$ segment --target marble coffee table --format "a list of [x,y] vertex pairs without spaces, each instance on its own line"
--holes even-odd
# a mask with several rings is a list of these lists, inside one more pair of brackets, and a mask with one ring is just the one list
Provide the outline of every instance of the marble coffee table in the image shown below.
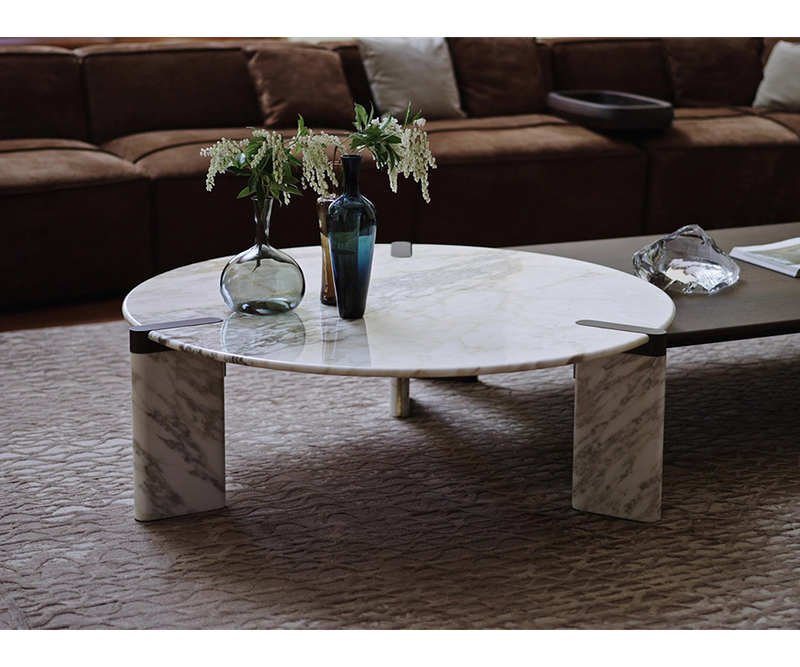
[[321,260],[319,247],[288,249],[305,271],[307,296],[296,310],[276,316],[254,317],[230,313],[219,296],[219,277],[227,257],[181,267],[144,282],[127,295],[122,310],[131,327],[135,518],[146,521],[217,509],[225,506],[225,464],[224,379],[226,363],[294,372],[389,378],[390,414],[400,418],[409,414],[409,378],[458,377],[525,371],[574,363],[576,379],[572,502],[575,509],[641,521],[660,519],[665,367],[665,331],[676,313],[672,300],[660,290],[631,275],[589,263],[535,253],[461,246],[414,245],[411,257],[393,257],[389,245],[377,245],[367,308],[363,320],[341,321],[335,307],[321,305],[317,296]]

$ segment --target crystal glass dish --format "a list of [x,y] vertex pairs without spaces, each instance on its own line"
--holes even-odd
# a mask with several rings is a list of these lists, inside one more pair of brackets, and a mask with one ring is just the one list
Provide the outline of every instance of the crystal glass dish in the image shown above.
[[738,282],[740,269],[736,262],[721,250],[712,238],[698,225],[693,224],[685,226],[670,234],[643,248],[633,255],[633,265],[635,274],[664,290],[683,294],[696,293],[713,294]]

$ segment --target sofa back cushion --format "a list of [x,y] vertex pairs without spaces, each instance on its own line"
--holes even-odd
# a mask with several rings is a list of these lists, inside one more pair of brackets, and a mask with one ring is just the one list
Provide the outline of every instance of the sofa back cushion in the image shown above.
[[670,83],[667,74],[660,40],[647,38],[563,38],[540,40],[548,47],[552,64],[553,90],[572,90],[589,89],[612,90],[642,95],[672,102]]
[[262,47],[254,52],[249,62],[250,69],[259,99],[264,125],[268,127],[283,128],[297,127],[298,115],[303,115],[305,124],[313,128],[330,128],[351,129],[354,118],[354,102],[345,77],[340,57],[334,50],[295,44]]
[[378,113],[382,114],[389,113],[402,122],[409,109],[412,115],[420,112],[428,120],[466,117],[460,105],[460,99],[451,57],[446,41],[443,37],[371,38],[358,38],[359,49]]
[[88,132],[79,61],[73,52],[62,48],[45,46],[0,46],[0,90],[3,98],[0,104],[0,139],[27,138],[64,138],[86,140]]
[[154,130],[225,127],[259,125],[261,121],[258,102],[248,69],[246,53],[240,48],[215,44],[160,43],[156,44],[128,44],[86,47],[77,51],[82,59],[85,78],[92,139],[99,144],[117,137]]
[[772,49],[764,70],[764,76],[759,86],[752,106],[792,112],[800,112],[800,44],[780,40]]
[[747,37],[688,37],[675,38],[663,38],[663,44],[676,106],[691,107],[708,107],[730,105],[751,105],[762,76],[760,39]]
[[544,108],[546,88],[535,39],[522,37],[460,37],[447,39],[464,111],[470,116],[479,117],[513,115],[541,112]]
[[779,41],[782,41],[790,43],[800,43],[800,37],[765,37],[763,40],[763,47],[761,55],[761,60],[762,64],[766,64],[772,51]]
[[357,42],[330,42],[320,44],[334,51],[339,55],[350,92],[354,101],[369,110],[371,105],[376,107],[369,82]]

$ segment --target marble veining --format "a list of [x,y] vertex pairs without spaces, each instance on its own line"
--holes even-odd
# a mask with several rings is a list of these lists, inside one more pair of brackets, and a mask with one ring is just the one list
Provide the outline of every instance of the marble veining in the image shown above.
[[134,492],[136,519],[146,521],[220,508],[225,506],[224,432],[224,364],[201,357],[169,350],[150,354],[131,354],[133,419]]
[[573,508],[640,521],[656,521],[660,518],[666,357],[650,357],[625,354],[576,364],[576,373],[573,466]]
[[[218,316],[222,323],[152,331],[148,337],[172,351],[133,355],[135,495],[137,518],[146,520],[224,507],[224,362],[298,372],[390,377],[390,413],[401,418],[409,411],[408,377],[467,376],[527,370],[574,363],[577,369],[574,460],[573,505],[578,509],[650,522],[659,519],[663,428],[664,359],[621,354],[648,341],[646,334],[577,325],[578,320],[599,320],[665,330],[676,313],[671,299],[657,288],[633,276],[588,263],[539,254],[462,246],[414,246],[412,258],[392,258],[389,245],[377,245],[366,316],[353,322],[340,319],[336,307],[322,306],[313,291],[292,313],[254,318],[227,311],[218,292],[219,277],[227,257],[180,268],[147,281],[128,294],[122,310],[131,325]],[[302,266],[308,285],[319,284],[319,248],[299,248],[288,251]]]
[[[665,329],[675,316],[672,300],[655,287],[631,275],[580,261],[516,251],[455,246],[415,245],[411,258],[391,258],[389,245],[377,245],[370,291],[365,318],[354,321],[340,320],[335,307],[321,305],[312,289],[297,309],[287,314],[256,318],[231,313],[222,302],[217,285],[226,258],[199,263],[168,272],[143,283],[129,294],[123,307],[127,319],[133,324],[216,315],[224,319],[222,324],[151,332],[150,338],[169,347],[226,362],[291,371],[345,375],[404,377],[459,376],[535,369],[578,362],[628,350],[647,341],[643,334],[587,328],[573,324],[580,319],[597,319]],[[301,264],[309,286],[319,283],[319,248],[311,247],[287,250]]]

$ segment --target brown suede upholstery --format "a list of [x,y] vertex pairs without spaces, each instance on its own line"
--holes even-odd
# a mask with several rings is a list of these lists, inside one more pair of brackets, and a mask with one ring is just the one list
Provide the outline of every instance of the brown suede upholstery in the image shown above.
[[664,38],[663,43],[675,102],[680,106],[694,107],[732,105],[751,105],[762,76],[759,41],[753,38]]
[[62,139],[16,139],[0,143],[0,194],[6,195],[54,189],[75,188],[142,179],[142,175],[134,165],[93,145],[81,141]]
[[0,309],[12,309],[32,305],[47,306],[67,300],[118,294],[153,275],[150,241],[150,211],[147,181],[140,179],[115,183],[92,185],[0,196]]
[[259,125],[261,118],[244,51],[239,48],[209,44],[202,46],[183,43],[171,44],[131,44],[89,47],[76,51],[82,58],[88,98],[93,140],[100,144],[114,138],[148,130]]
[[350,92],[354,101],[368,109],[375,106],[366,72],[362,61],[357,43],[349,42],[335,42],[326,44],[326,46],[339,54]]
[[542,40],[551,53],[553,78],[552,89],[558,90],[598,89],[621,91],[668,101],[672,100],[670,85],[664,66],[664,57],[661,42],[656,39],[604,38],[586,39],[556,39]]
[[774,47],[778,41],[784,41],[792,43],[800,43],[800,37],[765,37],[761,59],[762,65],[765,65]]
[[447,38],[459,88],[462,108],[472,117],[500,116],[508,115],[536,113],[543,111],[546,92],[535,42],[532,38],[507,37],[503,38],[471,37]]
[[[200,156],[200,149],[211,145],[223,136],[230,139],[244,139],[252,135],[248,128],[234,128],[171,130],[142,133],[116,139],[105,144],[104,148],[130,160],[145,174],[152,184],[154,231],[152,242],[154,267],[158,273],[200,259],[235,253],[252,244],[253,229],[249,221],[252,215],[250,201],[235,199],[244,185],[241,179],[226,175],[218,175],[212,192],[206,191],[204,175],[208,168],[208,158]],[[318,235],[312,225],[303,235],[303,227],[281,223],[283,211],[298,208],[294,200],[289,208],[276,207],[272,241],[277,242],[276,237],[289,245],[308,245],[317,241]]]
[[259,97],[264,126],[274,128],[287,128],[297,124],[299,115],[303,116],[306,125],[315,128],[347,128],[351,126],[354,118],[354,103],[347,84],[339,55],[332,50],[321,48],[290,48],[275,46],[258,50],[249,61],[250,71]]
[[0,308],[20,307],[29,303],[50,303],[69,298],[116,293],[151,275],[150,218],[149,185],[136,166],[85,141],[88,131],[79,59],[73,52],[58,48],[30,46],[0,48],[0,290]]
[[84,140],[89,137],[84,104],[79,60],[73,52],[61,48],[44,46],[0,46],[0,139],[43,137],[71,138]]
[[492,129],[490,119],[467,119],[460,130],[444,125],[444,121],[431,122],[427,125],[432,152],[437,158],[437,168],[430,176],[431,204],[418,204],[413,239],[427,243],[451,243],[457,238],[459,243],[498,246],[516,245],[515,239],[532,236],[550,241],[576,239],[588,235],[593,238],[634,234],[640,229],[646,171],[644,155],[626,143],[605,137],[547,115],[527,115],[503,124],[504,119],[496,119]]
[[800,140],[796,133],[768,118],[756,116],[746,111],[736,112],[706,109],[704,115],[692,110],[682,110],[669,130],[661,135],[636,141],[647,153],[649,171],[644,233],[669,232],[684,224],[696,223],[708,229],[800,219],[800,190],[797,186],[800,173]]
[[776,111],[761,108],[761,109],[753,110],[761,116],[769,119],[793,132],[800,138],[800,114],[796,113],[781,111]]
[[[397,194],[367,154],[362,165],[361,188],[378,209],[378,240],[503,246],[667,232],[692,221],[708,228],[800,220],[800,114],[750,107],[770,40],[728,39],[575,38],[535,41],[527,38],[450,38],[460,88],[471,118],[429,121],[426,128],[437,167],[429,173],[431,204],[423,202],[418,183],[400,177]],[[225,41],[104,45],[69,51],[28,46],[0,50],[0,94],[13,93],[15,102],[0,109],[0,309],[126,290],[148,275],[188,263],[237,252],[253,244],[252,203],[236,198],[244,179],[220,174],[211,193],[204,188],[208,161],[198,152],[224,136],[236,139],[251,136],[247,126],[262,126],[256,83],[271,101],[317,94],[288,112],[286,103],[274,119],[288,135],[296,131],[295,109],[315,129],[341,132],[312,116],[330,103],[329,72],[323,84],[309,84],[319,73],[312,61],[339,59],[350,99],[369,107],[371,90],[354,42],[312,47],[257,38]],[[558,118],[536,106],[543,91],[599,87],[677,102],[674,125],[665,131],[601,133]],[[270,240],[278,247],[319,244],[314,194],[309,192],[274,210]],[[305,55],[300,83],[279,67],[259,79],[251,75],[247,59],[257,52],[281,50],[283,62]],[[532,53],[539,59],[535,69],[521,66]]]

